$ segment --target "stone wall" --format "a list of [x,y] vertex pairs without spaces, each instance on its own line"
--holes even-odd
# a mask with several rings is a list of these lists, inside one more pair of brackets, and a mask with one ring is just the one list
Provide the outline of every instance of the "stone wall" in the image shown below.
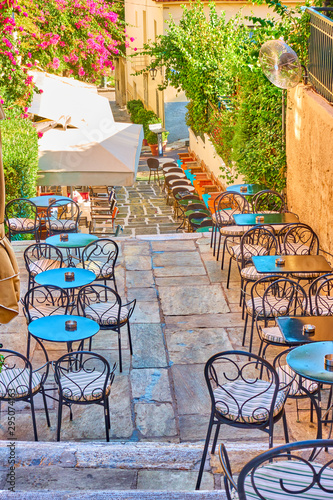
[[333,107],[323,98],[316,93],[308,86],[299,85],[288,93],[287,128],[286,132],[287,160],[287,193],[289,209],[299,215],[301,221],[311,226],[318,234],[321,248],[333,254]]

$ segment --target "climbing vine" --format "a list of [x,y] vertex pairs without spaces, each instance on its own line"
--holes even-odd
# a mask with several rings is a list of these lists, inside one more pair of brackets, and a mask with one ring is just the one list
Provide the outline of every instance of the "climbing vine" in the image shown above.
[[[168,21],[168,30],[154,42],[146,45],[142,53],[151,57],[151,62],[149,66],[137,74],[142,73],[153,67],[164,66],[165,78],[160,91],[169,85],[184,91],[188,100],[187,124],[196,134],[207,132],[218,153],[224,161],[225,165],[221,174],[228,182],[233,182],[234,173],[243,175],[247,182],[259,182],[281,191],[285,185],[285,173],[286,167],[285,146],[282,140],[282,91],[270,83],[263,74],[258,62],[260,46],[266,41],[282,37],[297,53],[302,63],[306,63],[307,53],[308,23],[307,14],[299,9],[289,10],[277,0],[257,0],[257,3],[266,3],[272,8],[272,16],[264,19],[255,17],[246,18],[239,14],[227,22],[223,14],[219,15],[213,3],[209,4],[209,12],[207,16],[203,3],[198,1],[187,7],[183,5],[183,15],[178,25],[171,17]],[[226,95],[232,106],[220,105]],[[215,111],[208,113],[209,106]]]

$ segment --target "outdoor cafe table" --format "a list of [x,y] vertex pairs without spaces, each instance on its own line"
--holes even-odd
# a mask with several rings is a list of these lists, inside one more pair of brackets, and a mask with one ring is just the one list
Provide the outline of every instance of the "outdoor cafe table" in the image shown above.
[[[68,241],[60,241],[60,234],[54,235],[46,238],[45,242],[52,245],[57,247],[66,249],[67,255],[67,262],[70,267],[75,267],[74,258],[70,251],[72,249],[78,250],[84,247],[90,243],[99,239],[94,235],[83,233],[66,233],[68,236]],[[78,257],[75,258],[80,259],[80,253]]]
[[[100,328],[97,322],[96,322],[91,319],[80,316],[68,315],[53,315],[39,318],[31,322],[28,327],[29,332],[32,336],[45,341],[56,342],[66,342],[69,353],[72,349],[72,342],[82,342],[87,339],[91,339],[98,332]],[[65,322],[69,320],[77,322],[77,329],[74,331],[67,331],[65,327]]]
[[264,256],[253,256],[252,261],[258,273],[274,274],[305,273],[326,273],[332,271],[331,267],[324,257],[321,255],[285,255],[281,256],[285,261],[285,265],[281,266],[276,265],[276,259],[280,257],[276,255],[268,255]]
[[[324,360],[325,354],[333,354],[333,341],[329,341],[325,342],[316,342],[310,343],[297,347],[287,354],[286,361],[292,370],[302,377],[320,384],[324,384],[333,385],[333,371],[330,371],[325,368]],[[317,400],[314,395],[309,392],[303,385],[301,390],[310,398],[314,405],[317,415],[317,439],[322,439],[322,426],[323,422],[332,424],[333,420],[327,420],[326,418],[332,408],[332,404],[330,403],[328,408],[322,414],[321,405],[321,399]]]
[[[271,225],[269,224],[278,225],[284,225],[292,223],[298,223],[299,221],[295,214],[289,213],[275,213],[271,214],[259,213],[246,213],[244,214],[234,214],[233,217],[235,221],[236,225],[242,226],[259,225]],[[256,222],[256,217],[263,216],[265,221],[260,223]]]
[[[283,316],[276,319],[279,328],[285,340],[288,345],[299,344],[303,344],[313,342],[333,340],[333,316]],[[303,326],[306,324],[310,324],[315,326],[315,331],[311,334],[303,333]]]
[[[75,288],[79,288],[83,286],[87,285],[93,282],[96,278],[96,276],[93,272],[86,269],[74,268],[69,268],[62,268],[45,271],[37,275],[35,281],[40,285],[49,285],[58,286],[69,291],[70,296],[72,301],[72,307],[74,307],[75,295]],[[65,272],[74,272],[74,281],[65,281]]]
[[35,204],[38,208],[47,208],[50,204],[50,200],[56,201],[59,203],[60,200],[62,200],[62,205],[68,204],[69,203],[74,200],[70,198],[65,196],[55,195],[45,195],[43,196],[32,197],[28,199]]
[[[236,185],[231,185],[226,188],[226,191],[229,191],[236,192],[243,195],[244,196],[253,196],[259,192],[266,189],[266,187],[262,185],[254,184],[234,184]],[[247,190],[245,191],[241,190],[241,188],[246,188]]]

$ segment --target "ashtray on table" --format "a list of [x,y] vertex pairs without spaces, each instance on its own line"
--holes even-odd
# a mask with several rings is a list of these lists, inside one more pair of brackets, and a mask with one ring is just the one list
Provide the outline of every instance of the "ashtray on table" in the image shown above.
[[315,333],[315,325],[308,324],[304,324],[306,325],[303,325],[303,333],[310,335],[314,335]]
[[263,223],[264,221],[264,216],[256,216],[255,220],[257,224],[258,223]]
[[77,321],[73,320],[67,320],[65,323],[65,330],[68,331],[76,331],[77,329]]
[[68,234],[60,234],[60,241],[68,241]]
[[65,280],[66,282],[70,282],[74,281],[75,277],[75,276],[74,272],[66,272],[64,276],[65,276]]
[[324,358],[324,363],[325,369],[329,371],[333,371],[333,354],[326,354]]
[[285,265],[285,259],[281,258],[277,258],[275,261],[276,266],[277,266],[281,267]]

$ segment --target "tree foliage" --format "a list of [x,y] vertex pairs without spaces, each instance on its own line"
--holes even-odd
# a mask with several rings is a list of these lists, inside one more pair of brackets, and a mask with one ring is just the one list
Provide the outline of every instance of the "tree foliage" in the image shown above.
[[[286,165],[285,148],[281,134],[282,92],[264,77],[258,61],[260,47],[266,41],[282,37],[297,53],[302,63],[306,63],[308,30],[307,15],[300,10],[290,11],[277,0],[265,0],[279,18],[268,17],[264,19],[255,17],[245,18],[240,13],[227,22],[223,14],[218,15],[213,2],[209,6],[209,14],[205,13],[203,3],[198,1],[189,7],[183,7],[183,14],[178,26],[170,17],[166,34],[159,37],[157,41],[146,45],[143,53],[151,57],[151,64],[139,73],[146,71],[152,67],[165,66],[165,79],[160,88],[161,90],[169,85],[184,91],[189,101],[187,117],[187,124],[197,133],[207,132],[226,166],[222,176],[232,183],[232,169],[243,175],[248,182],[259,182],[276,189],[282,189],[285,184],[285,169]],[[230,96],[233,106],[227,110],[223,106],[208,117],[208,101],[217,107],[222,96]]]

